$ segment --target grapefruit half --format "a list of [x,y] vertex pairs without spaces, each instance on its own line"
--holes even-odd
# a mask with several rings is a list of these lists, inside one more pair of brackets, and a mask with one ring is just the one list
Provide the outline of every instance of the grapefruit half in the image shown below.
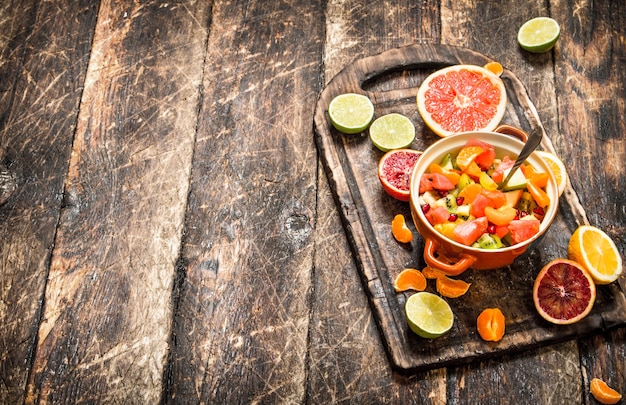
[[388,152],[380,159],[378,167],[378,177],[384,190],[391,196],[401,201],[409,201],[410,197],[410,177],[414,166],[423,152],[411,149],[395,149]]
[[454,65],[436,71],[427,77],[420,86],[417,95],[417,104],[418,110],[425,124],[434,132],[442,138],[456,133],[470,131],[492,131],[497,127],[505,113],[507,100],[506,91],[503,81],[499,77],[489,70],[479,66],[469,65]]

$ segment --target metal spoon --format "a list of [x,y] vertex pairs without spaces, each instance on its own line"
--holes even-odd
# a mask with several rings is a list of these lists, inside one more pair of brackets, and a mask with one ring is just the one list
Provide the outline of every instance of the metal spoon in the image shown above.
[[501,189],[505,187],[513,174],[519,167],[529,156],[537,147],[541,142],[543,135],[543,131],[539,126],[533,129],[528,138],[513,166],[504,180],[500,183],[498,188]]

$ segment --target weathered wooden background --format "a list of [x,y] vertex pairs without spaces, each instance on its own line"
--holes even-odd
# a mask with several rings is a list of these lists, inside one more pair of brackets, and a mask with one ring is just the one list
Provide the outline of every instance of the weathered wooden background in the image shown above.
[[[599,376],[626,393],[626,329],[619,330],[488,361],[408,375],[391,371],[313,141],[312,118],[318,94],[333,76],[355,59],[411,43],[441,43],[469,47],[499,61],[523,81],[559,154],[563,157],[590,222],[610,233],[626,257],[626,131],[624,120],[626,97],[626,4],[621,1],[530,0],[486,2],[477,0],[303,1],[146,1],[8,0],[0,3],[0,300],[0,403],[537,403],[594,403],[588,392],[589,379]],[[554,51],[539,55],[528,54],[517,47],[516,31],[525,20],[547,14],[560,21],[563,33]]]

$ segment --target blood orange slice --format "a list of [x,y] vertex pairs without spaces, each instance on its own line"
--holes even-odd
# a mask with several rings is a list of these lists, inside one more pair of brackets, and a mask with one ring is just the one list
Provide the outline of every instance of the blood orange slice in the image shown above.
[[505,112],[507,99],[504,83],[498,76],[483,67],[471,65],[455,65],[437,71],[428,76],[420,86],[417,95],[417,102],[418,110],[425,124],[434,132],[441,137],[445,137],[455,133],[470,131],[493,131],[500,122]]
[[533,298],[536,309],[543,318],[550,322],[557,324],[572,324],[584,318],[592,309],[596,296],[596,288],[593,280],[584,268],[574,261],[563,259],[555,259],[543,267],[536,278],[533,289]]
[[421,151],[410,149],[396,149],[388,152],[380,159],[378,167],[378,176],[383,188],[388,194],[397,199],[403,201],[409,201],[410,197],[410,178],[414,165],[422,154]]

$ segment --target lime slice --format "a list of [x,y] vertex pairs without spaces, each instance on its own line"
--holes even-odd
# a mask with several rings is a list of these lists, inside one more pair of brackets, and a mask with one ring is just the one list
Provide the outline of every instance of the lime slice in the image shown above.
[[524,23],[519,30],[517,39],[521,47],[529,52],[538,53],[542,53],[552,49],[560,35],[560,28],[558,23],[553,19],[546,17],[537,17]]
[[410,296],[405,305],[405,310],[408,324],[411,330],[418,335],[425,338],[435,338],[444,334],[450,330],[454,321],[453,313],[449,305],[444,299],[437,295],[426,292],[419,292]]
[[335,97],[329,104],[328,112],[330,120],[334,127],[339,131],[346,134],[354,134],[362,132],[368,127],[372,120],[374,115],[374,107],[370,99],[364,95],[352,93],[347,93]]
[[391,113],[378,118],[371,125],[369,131],[371,140],[377,148],[384,152],[395,149],[409,148],[415,137],[415,128],[412,122],[406,117],[400,114],[395,113]]

